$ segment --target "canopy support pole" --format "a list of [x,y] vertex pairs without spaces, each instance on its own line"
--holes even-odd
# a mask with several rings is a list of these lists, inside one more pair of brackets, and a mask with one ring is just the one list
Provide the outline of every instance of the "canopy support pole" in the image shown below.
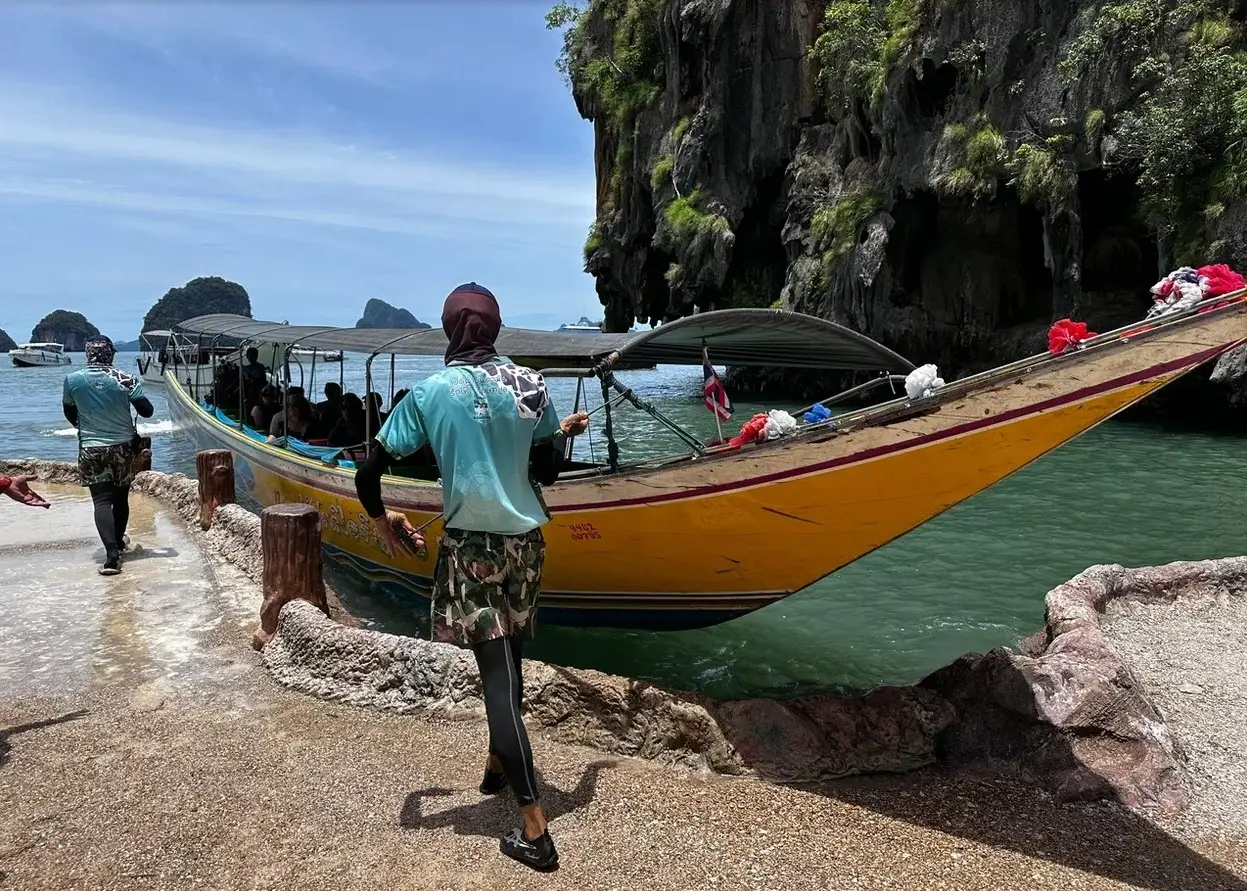
[[619,357],[619,353],[615,352],[608,356],[594,368],[594,373],[601,379],[604,403],[606,401],[606,434],[608,442],[608,460],[612,471],[618,471],[618,446],[613,435],[612,414],[610,404],[610,390],[613,389],[637,409],[646,413],[653,417],[669,429],[699,456],[705,456],[706,450],[701,442],[649,403],[639,397],[629,388],[618,382],[613,373],[612,366]]
[[365,456],[370,458],[373,433],[371,430],[371,412],[368,411],[367,396],[372,390],[372,364],[377,354],[373,353],[366,361],[365,372]]

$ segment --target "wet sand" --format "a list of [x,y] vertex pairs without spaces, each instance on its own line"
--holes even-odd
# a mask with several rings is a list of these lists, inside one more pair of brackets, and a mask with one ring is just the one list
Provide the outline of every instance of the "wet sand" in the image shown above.
[[81,491],[44,487],[58,504],[47,513],[0,503],[0,885],[0,889],[212,888],[387,889],[531,888],[606,889],[891,889],[1247,889],[1247,848],[1239,835],[1181,836],[1111,805],[1058,805],[1031,788],[934,769],[898,777],[868,778],[801,789],[689,773],[533,738],[539,774],[564,866],[554,875],[540,876],[498,855],[497,838],[517,817],[510,796],[484,800],[477,792],[485,733],[483,723],[393,716],[316,701],[273,684],[248,645],[259,603],[258,591],[231,567],[204,561],[179,521],[152,500],[136,496],[131,536],[149,557],[131,560],[117,579],[94,575],[100,555]]

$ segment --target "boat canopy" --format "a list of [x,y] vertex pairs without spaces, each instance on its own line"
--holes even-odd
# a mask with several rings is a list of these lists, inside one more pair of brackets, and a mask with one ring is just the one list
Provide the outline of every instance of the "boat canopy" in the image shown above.
[[[775,366],[843,370],[907,371],[915,367],[900,355],[853,330],[821,318],[793,312],[765,309],[731,309],[697,314],[634,333],[604,334],[556,332],[503,327],[496,345],[501,355],[585,365],[617,353],[620,360],[632,363],[701,365],[704,347],[715,364],[738,366]],[[443,355],[448,341],[441,329],[343,328],[300,326],[257,320],[230,314],[211,314],[188,319],[177,326],[185,332],[325,350],[339,350],[372,354]]]

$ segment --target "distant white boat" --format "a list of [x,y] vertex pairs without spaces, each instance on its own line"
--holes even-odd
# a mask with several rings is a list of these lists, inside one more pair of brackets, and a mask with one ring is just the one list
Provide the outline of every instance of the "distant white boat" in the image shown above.
[[587,333],[598,334],[602,333],[600,326],[591,324],[575,323],[577,324],[563,324],[555,331],[563,333]]
[[290,355],[302,359],[309,359],[315,356],[318,363],[334,363],[343,361],[343,351],[339,350],[320,350],[295,347],[290,350]]
[[73,364],[70,356],[65,353],[63,344],[54,343],[25,343],[9,351],[13,364],[18,367],[40,367],[61,366]]
[[[582,317],[578,323],[565,323],[555,330],[560,333],[577,333],[600,334],[604,332],[601,323],[593,323],[586,317]],[[637,330],[634,326],[629,333],[633,333]]]

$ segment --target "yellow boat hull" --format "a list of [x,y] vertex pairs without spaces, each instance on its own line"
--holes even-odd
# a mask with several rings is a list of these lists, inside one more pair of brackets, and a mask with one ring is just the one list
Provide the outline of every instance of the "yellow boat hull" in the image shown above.
[[[656,628],[688,628],[715,624],[776,601],[815,582],[983,490],[1247,338],[1247,312],[1241,298],[1221,310],[1169,330],[1160,329],[1086,355],[1036,360],[1036,368],[943,401],[932,412],[842,435],[809,436],[661,467],[560,483],[544,491],[553,519],[545,529],[548,551],[542,595],[542,622]],[[261,443],[207,413],[170,380],[171,402],[176,418],[199,437],[201,446],[234,449],[239,482],[260,505],[297,501],[314,505],[323,516],[323,538],[328,552],[372,580],[420,596],[427,595],[437,550],[433,545],[426,559],[385,555],[354,493],[352,472]],[[420,525],[441,513],[440,490],[432,484],[387,477],[385,500]],[[432,544],[440,531],[440,520],[427,530]]]

